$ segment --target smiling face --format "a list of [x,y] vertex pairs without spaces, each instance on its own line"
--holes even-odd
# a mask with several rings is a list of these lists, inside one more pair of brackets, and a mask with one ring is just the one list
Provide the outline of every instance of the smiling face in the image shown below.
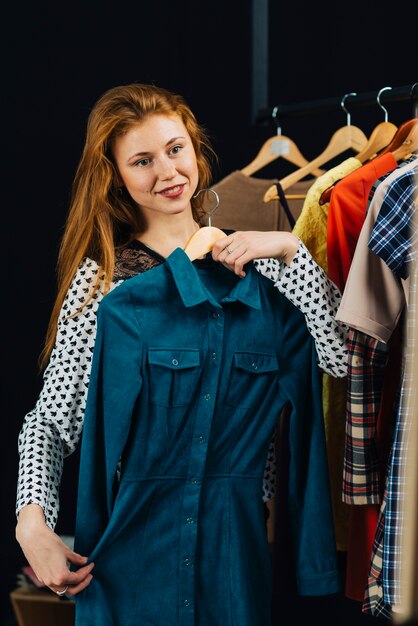
[[191,200],[198,183],[198,172],[196,156],[191,139],[181,119],[176,115],[152,114],[143,122],[133,127],[124,134],[117,137],[114,143],[113,152],[119,175],[130,195],[140,208],[144,218],[149,223],[156,214],[172,215],[191,211]]

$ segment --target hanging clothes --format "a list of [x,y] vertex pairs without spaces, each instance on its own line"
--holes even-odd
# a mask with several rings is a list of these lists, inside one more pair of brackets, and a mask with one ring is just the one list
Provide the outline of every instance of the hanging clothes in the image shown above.
[[[291,404],[290,433],[292,459],[288,503],[293,528],[293,546],[299,592],[304,596],[338,592],[339,578],[336,562],[316,350],[302,314],[258,270],[249,266],[243,280],[216,263],[212,269],[195,267],[182,250],[176,249],[161,266],[128,280],[104,298],[98,312],[98,328],[85,419],[81,453],[75,548],[95,562],[94,579],[76,599],[76,623],[82,625],[121,626],[129,623],[202,626],[237,622],[243,626],[264,626],[269,623],[271,595],[270,566],[261,497],[262,481],[266,453],[279,414],[286,403]],[[116,474],[119,458],[122,464],[119,481]],[[114,577],[115,567],[125,575]]]
[[341,163],[323,174],[312,183],[309,189],[300,215],[292,232],[302,240],[305,244],[317,263],[327,272],[326,238],[328,214],[328,202],[321,206],[319,202],[322,192],[329,188],[334,182],[343,178],[360,167],[362,163],[353,157],[350,157]]
[[[239,169],[226,176],[210,187],[218,193],[221,203],[212,218],[212,224],[222,229],[271,231],[278,230],[291,231],[292,227],[285,212],[277,200],[267,204],[263,202],[263,195],[270,185],[278,183],[277,179],[265,179],[244,175]],[[305,196],[312,181],[301,181],[286,191],[286,196]],[[297,219],[302,209],[304,199],[299,197],[294,198],[290,197],[287,201],[293,220]],[[208,213],[213,205],[211,197],[206,196],[203,207]]]
[[[328,212],[327,231],[327,256],[329,277],[343,292],[360,232],[366,215],[369,194],[374,182],[380,177],[397,167],[397,161],[390,152],[368,162],[339,181],[332,191]],[[366,583],[374,534],[377,522],[378,505],[366,505],[349,509],[347,555],[346,596],[356,600],[362,600]],[[362,543],[358,538],[363,535],[364,544],[369,548],[358,550]],[[342,424],[346,423],[345,411],[341,416]]]
[[[405,295],[401,282],[381,259],[369,249],[368,242],[391,181],[398,179],[400,171],[408,171],[407,164],[403,164],[391,173],[380,183],[375,191],[359,236],[339,309],[336,317],[357,331],[350,333],[349,353],[353,363],[352,373],[356,378],[351,386],[348,401],[348,413],[346,447],[346,456],[343,479],[343,500],[349,504],[380,504],[383,491],[377,458],[378,444],[376,440],[376,424],[369,420],[377,417],[382,389],[382,382],[389,353],[388,341],[392,338],[405,305]],[[359,373],[360,363],[362,368],[370,368]],[[391,371],[396,378],[397,367]],[[380,382],[376,380],[380,369]]]
[[[374,541],[368,583],[362,608],[363,612],[393,620],[393,609],[402,604],[403,596],[403,534],[405,530],[404,514],[407,480],[405,473],[411,427],[411,421],[408,409],[416,389],[416,382],[408,373],[408,366],[413,358],[411,332],[417,322],[416,309],[411,306],[408,310],[408,327],[403,374],[392,449],[388,464],[388,469],[386,487],[379,515],[378,525]],[[410,294],[416,293],[417,285],[417,272],[415,267],[411,273]],[[412,260],[416,266],[416,261]]]
[[[355,361],[357,370],[363,364],[357,374],[358,379],[364,375],[364,383],[361,387],[359,382],[351,387],[348,398],[347,451],[343,488],[343,498],[352,503],[365,505],[351,509],[357,512],[355,520],[360,521],[362,514],[366,513],[368,525],[363,531],[363,536],[372,537],[373,574],[367,573],[369,593],[373,594],[371,581],[379,570],[376,543],[380,545],[379,533],[383,532],[382,515],[383,503],[374,525],[376,531],[372,535],[372,515],[377,511],[367,507],[368,503],[382,502],[387,460],[382,466],[383,457],[389,454],[400,381],[402,342],[402,335],[399,323],[405,304],[405,286],[379,257],[368,248],[368,241],[380,212],[385,205],[389,207],[393,206],[393,190],[396,181],[414,179],[416,163],[410,159],[382,178],[375,187],[356,247],[337,318],[343,321],[356,330],[357,337],[363,332],[369,335],[369,341],[390,342],[390,346],[380,345],[386,352],[391,348],[383,382],[375,377],[380,375],[375,351],[373,358],[364,348],[349,351],[349,363]],[[358,566],[362,563],[363,574],[366,566],[364,558],[365,551],[358,550],[362,526],[358,525],[352,545],[351,558],[347,565],[347,596],[360,600],[364,593],[359,583]],[[380,388],[383,395],[379,406],[379,396],[372,390]],[[380,234],[377,239],[379,243],[385,240]],[[385,366],[384,355],[379,362]],[[369,399],[373,395],[373,405]],[[354,420],[350,417],[354,410]]]
[[369,194],[374,182],[388,172],[396,168],[398,164],[392,153],[377,157],[341,180],[332,191],[328,212],[327,229],[327,248],[328,274],[331,279],[343,292],[360,231],[365,218]]
[[[348,513],[347,506],[341,501],[341,477],[343,465],[344,449],[344,433],[346,398],[346,380],[342,378],[335,378],[323,373],[322,390],[322,396],[330,481],[331,488],[336,546],[339,551],[346,551],[347,547],[348,523]],[[328,268],[326,245],[328,212],[329,202],[320,205],[319,201],[323,191],[339,180],[361,167],[361,162],[354,157],[349,157],[342,162],[319,177],[309,188],[302,210],[293,231],[306,245],[318,264],[327,272]]]
[[[407,410],[406,399],[416,384],[409,377],[410,368],[404,367],[402,385],[393,441],[388,467],[385,496],[380,513],[380,531],[375,540],[368,585],[363,611],[392,618],[392,608],[402,604],[402,538],[405,530],[403,512],[406,493],[405,472],[406,455],[408,446],[408,435],[411,425]],[[374,228],[370,236],[368,245],[371,250],[382,259],[398,278],[404,279],[408,278],[412,267],[412,289],[416,284],[416,248],[418,233],[414,225],[418,184],[417,180],[418,168],[416,164],[412,171],[405,168],[391,184],[387,191]],[[411,352],[411,338],[407,333],[405,361],[408,366],[413,356]],[[414,314],[409,317],[409,309],[407,313],[408,326],[407,331],[415,321]],[[377,565],[381,563],[381,568],[378,573]]]
[[397,180],[402,173],[415,178],[416,156],[411,159],[402,163],[379,182],[375,190],[367,212],[367,216],[361,229],[336,318],[351,327],[359,330],[385,343],[388,342],[398,322],[406,302],[406,292],[408,288],[402,279],[397,278],[387,265],[375,254],[368,248],[368,242],[380,211],[387,191],[393,181]]

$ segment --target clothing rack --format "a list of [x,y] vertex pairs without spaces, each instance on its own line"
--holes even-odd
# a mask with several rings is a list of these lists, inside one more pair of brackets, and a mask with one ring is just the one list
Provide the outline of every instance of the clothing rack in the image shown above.
[[[341,97],[334,97],[288,104],[280,104],[275,106],[270,109],[260,109],[256,117],[256,123],[260,123],[272,120],[274,111],[274,116],[280,120],[286,117],[292,117],[302,115],[327,112],[341,110],[343,96]],[[412,84],[393,88],[385,90],[381,93],[380,102],[383,106],[387,103],[391,102],[404,101],[410,100],[414,110],[410,116],[417,116],[418,98],[418,81]],[[347,94],[344,104],[351,111],[357,107],[372,105],[376,105],[377,99],[378,91],[372,91],[353,95]]]

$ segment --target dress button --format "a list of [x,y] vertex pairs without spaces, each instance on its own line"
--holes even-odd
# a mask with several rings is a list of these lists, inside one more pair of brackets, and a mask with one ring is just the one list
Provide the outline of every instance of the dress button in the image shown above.
[[194,522],[194,518],[192,517],[187,517],[186,519],[186,523],[189,524],[193,524]]
[[204,443],[205,441],[205,437],[203,435],[199,435],[197,439],[199,443]]
[[190,565],[191,561],[192,560],[188,557],[186,557],[183,559],[183,563],[187,566]]
[[216,311],[212,313],[212,317],[215,319],[218,319],[220,317],[220,313],[217,311]]
[[256,369],[257,371],[258,367],[256,363],[252,363],[252,367],[255,371]]
[[178,365],[178,361],[177,359],[173,359],[172,361],[172,365],[176,366]]
[[183,601],[183,605],[184,607],[188,607],[190,604],[190,603],[187,599]]
[[194,475],[191,479],[191,483],[194,484],[198,483],[197,482],[196,476],[195,478]]
[[208,393],[204,395],[204,399],[207,401],[209,401],[211,399],[211,395]]
[[214,351],[211,356],[212,360],[216,360],[217,355]]

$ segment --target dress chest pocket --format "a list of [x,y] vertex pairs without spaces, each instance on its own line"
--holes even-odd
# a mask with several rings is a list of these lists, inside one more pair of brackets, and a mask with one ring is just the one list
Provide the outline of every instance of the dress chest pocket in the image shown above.
[[168,407],[178,407],[187,405],[194,394],[194,389],[198,376],[200,361],[200,355],[199,350],[170,349],[150,348],[148,352],[149,384],[149,397],[152,404]]
[[257,406],[271,387],[277,374],[279,369],[277,357],[275,354],[271,354],[250,352],[235,352],[232,365],[231,374],[227,391],[226,402],[235,407],[248,409]]

